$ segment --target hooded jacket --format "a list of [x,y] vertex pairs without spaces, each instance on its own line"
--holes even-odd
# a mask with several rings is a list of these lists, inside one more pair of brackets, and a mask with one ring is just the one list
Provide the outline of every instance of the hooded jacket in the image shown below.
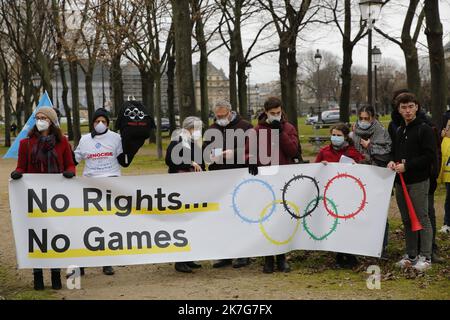
[[[234,141],[232,142],[227,141],[227,130],[235,131],[240,129],[246,132],[253,128],[252,124],[245,120],[240,117],[237,113],[233,113],[233,117],[234,117],[228,125],[223,127],[214,122],[208,129],[204,134],[205,140],[202,148],[206,148],[212,143],[216,140],[212,138],[207,141],[208,134],[208,130],[214,129],[219,131],[221,134],[221,141],[217,141],[218,145],[220,145],[223,150],[227,150],[227,142],[233,146],[234,158],[232,163],[227,163],[228,160],[224,159],[222,164],[218,163],[211,163],[208,168],[208,170],[219,170],[241,168],[248,167],[245,163],[246,156],[245,156],[245,143],[240,142],[237,137],[234,137]],[[209,155],[205,155],[206,159],[206,163],[211,161]],[[240,154],[244,155],[243,159],[237,159]]]
[[[391,160],[397,163],[405,163],[405,170],[404,177],[406,184],[419,183],[432,177],[432,168],[437,166],[437,152],[435,135],[432,128],[426,124],[424,120],[421,116],[417,116],[412,122],[407,125],[403,122],[396,130],[393,142],[391,154]],[[397,175],[396,182],[400,181]]]
[[[295,163],[294,158],[299,154],[299,140],[297,131],[293,125],[286,120],[284,115],[281,120],[281,129],[279,133],[279,141],[271,141],[271,133],[272,127],[267,121],[267,117],[266,113],[262,113],[258,118],[258,124],[255,128],[257,137],[258,155],[258,165],[286,165]],[[270,158],[278,159],[278,163],[262,163],[260,156],[263,154]],[[274,156],[272,148],[272,146],[277,145],[278,157]],[[263,130],[267,130],[265,135],[261,134]],[[260,148],[264,148],[266,150],[260,150]],[[260,140],[264,137],[265,141]],[[247,148],[247,154],[249,151],[247,146]]]

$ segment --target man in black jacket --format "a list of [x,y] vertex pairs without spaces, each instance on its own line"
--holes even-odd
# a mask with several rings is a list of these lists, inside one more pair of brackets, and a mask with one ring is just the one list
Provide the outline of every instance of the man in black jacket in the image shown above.
[[432,164],[436,162],[436,143],[434,133],[430,126],[424,123],[423,119],[417,116],[419,106],[415,95],[407,92],[399,95],[396,99],[396,106],[403,120],[396,132],[392,147],[391,156],[392,161],[387,166],[398,173],[403,174],[407,189],[412,201],[417,217],[424,228],[416,233],[411,230],[411,222],[399,177],[396,178],[395,189],[397,202],[405,229],[406,241],[406,254],[397,265],[403,268],[412,266],[419,271],[425,271],[431,267],[432,244],[433,233],[428,212],[428,194]]
[[[245,140],[238,139],[239,132],[244,133],[253,128],[252,124],[242,118],[234,111],[232,111],[231,105],[228,101],[222,100],[216,102],[213,108],[215,117],[215,121],[204,134],[204,149],[208,150],[209,145],[218,147],[211,149],[212,154],[205,154],[206,160],[209,163],[208,170],[218,170],[242,168],[249,167],[245,160]],[[248,265],[250,262],[249,258],[237,258],[233,264],[233,268],[239,268]],[[232,264],[232,259],[222,259],[213,264],[213,268],[220,268]]]

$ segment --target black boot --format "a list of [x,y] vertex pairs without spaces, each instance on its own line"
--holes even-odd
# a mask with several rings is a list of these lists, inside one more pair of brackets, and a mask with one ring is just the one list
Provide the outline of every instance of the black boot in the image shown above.
[[189,268],[196,269],[203,267],[201,265],[196,263],[192,261],[188,261],[190,262],[186,262],[186,264]]
[[272,256],[266,256],[265,258],[265,262],[263,270],[263,273],[273,273],[274,271],[274,257]]
[[179,272],[186,273],[192,273],[192,269],[189,267],[187,263],[183,262],[176,262],[175,265],[175,270]]
[[350,254],[346,254],[347,266],[351,269],[357,266],[358,265],[358,261],[355,255]]
[[56,290],[60,290],[62,287],[60,271],[59,269],[52,269],[51,272],[51,277],[52,289]]
[[236,259],[233,263],[233,268],[240,268],[246,266],[250,263],[250,259],[248,258],[240,258]]
[[281,272],[285,272],[287,273],[291,271],[289,264],[287,263],[285,254],[281,254],[276,256],[277,260],[276,262],[277,264],[277,270]]
[[339,268],[345,268],[345,263],[344,254],[342,253],[337,253],[336,258],[336,266]]
[[103,273],[106,275],[114,275],[114,269],[110,266],[104,266],[103,269]]
[[42,269],[35,269],[33,270],[34,286],[34,290],[44,290],[43,272]]
[[231,265],[232,263],[232,259],[223,259],[213,264],[213,268],[219,268],[224,267],[228,265]]

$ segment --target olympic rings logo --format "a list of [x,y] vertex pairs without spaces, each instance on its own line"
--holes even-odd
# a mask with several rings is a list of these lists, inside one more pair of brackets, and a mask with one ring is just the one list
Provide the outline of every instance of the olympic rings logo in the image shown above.
[[[245,180],[237,185],[234,190],[232,196],[232,207],[235,214],[243,221],[252,224],[259,224],[259,228],[264,237],[270,242],[275,245],[285,245],[293,240],[298,231],[300,224],[302,225],[305,232],[313,239],[317,241],[321,241],[325,240],[336,231],[340,219],[345,219],[354,218],[363,211],[367,203],[367,194],[365,186],[360,179],[346,173],[339,173],[327,182],[324,188],[323,195],[320,194],[319,182],[313,177],[301,174],[295,176],[285,183],[282,189],[282,199],[278,200],[271,185],[263,180],[254,178]],[[362,192],[362,198],[356,210],[345,214],[339,213],[335,202],[329,198],[330,188],[339,179],[347,179],[353,181]],[[262,210],[258,218],[251,218],[248,212],[246,214],[240,211],[238,204],[237,196],[243,186],[249,184],[257,184],[269,191],[271,200]],[[291,218],[296,221],[295,229],[287,239],[283,240],[275,239],[269,235],[263,224],[266,221],[274,214],[277,205],[281,205],[285,212],[289,214]],[[302,213],[297,203],[291,200],[286,200],[289,196],[289,190],[298,182],[306,182],[312,184],[312,188],[316,196],[307,204]],[[320,235],[316,234],[312,229],[308,222],[314,212],[322,205],[328,215],[334,218],[333,222],[329,230]]]
[[129,108],[127,108],[124,113],[124,116],[129,118],[133,120],[135,120],[137,117],[139,120],[143,120],[145,118],[146,114],[142,111],[137,108],[133,108],[132,110]]

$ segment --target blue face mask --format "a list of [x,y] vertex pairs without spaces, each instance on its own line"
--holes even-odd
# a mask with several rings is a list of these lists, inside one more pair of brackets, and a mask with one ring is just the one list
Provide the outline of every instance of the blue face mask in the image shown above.
[[344,136],[331,136],[331,141],[332,145],[339,147],[340,146],[344,143],[345,139]]
[[372,123],[367,121],[358,121],[358,125],[361,129],[366,130],[372,125]]

